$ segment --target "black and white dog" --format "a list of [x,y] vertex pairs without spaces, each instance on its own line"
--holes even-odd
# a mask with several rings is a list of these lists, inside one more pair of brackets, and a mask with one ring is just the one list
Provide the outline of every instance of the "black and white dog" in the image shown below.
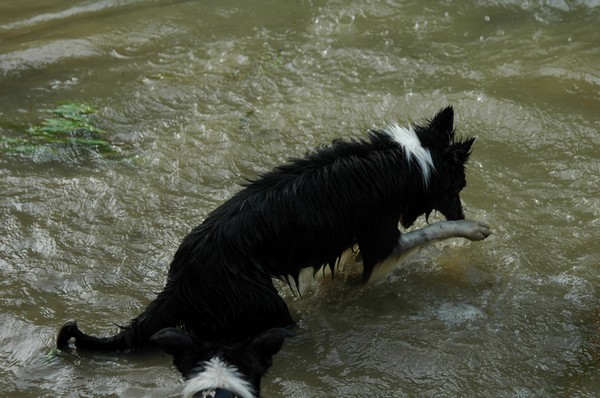
[[[77,347],[105,350],[137,349],[151,345],[151,336],[166,327],[181,327],[192,333],[200,340],[224,343],[245,341],[271,328],[286,328],[295,324],[284,301],[274,286],[272,278],[281,278],[298,288],[300,272],[306,268],[317,270],[328,266],[333,273],[340,256],[346,249],[358,245],[363,264],[363,280],[368,281],[374,269],[388,257],[395,257],[433,240],[458,237],[481,241],[491,233],[485,224],[465,220],[459,194],[466,184],[465,168],[474,138],[460,140],[455,137],[452,107],[442,110],[425,125],[406,128],[394,125],[379,131],[370,131],[366,139],[349,141],[340,140],[278,167],[254,180],[215,210],[183,240],[171,263],[165,288],[148,307],[117,334],[109,337],[94,337],[81,332],[74,321],[67,322],[58,334],[57,346],[64,349],[73,338]],[[397,224],[409,228],[420,215],[429,216],[435,209],[448,219],[402,235]]]
[[260,385],[261,379],[272,365],[272,356],[279,351],[285,338],[292,334],[288,329],[271,329],[264,332],[248,343],[241,343],[230,346],[225,346],[204,341],[197,341],[181,330],[176,328],[165,328],[151,337],[151,342],[169,354],[173,355],[173,362],[184,378],[183,398],[254,398],[260,396]]

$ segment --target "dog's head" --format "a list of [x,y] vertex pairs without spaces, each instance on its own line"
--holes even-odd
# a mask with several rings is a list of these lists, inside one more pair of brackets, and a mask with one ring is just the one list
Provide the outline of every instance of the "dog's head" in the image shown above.
[[460,195],[466,184],[465,166],[471,152],[471,146],[476,138],[470,138],[457,141],[453,124],[454,114],[452,106],[443,109],[429,121],[427,125],[413,127],[423,148],[429,151],[433,168],[426,183],[425,196],[424,200],[414,203],[410,211],[403,215],[402,223],[404,227],[409,227],[422,213],[428,217],[433,211],[438,211],[448,220],[459,220],[464,219],[464,215]]
[[173,362],[186,381],[183,392],[183,398],[207,397],[220,398],[254,398],[260,396],[260,383],[261,379],[272,365],[272,356],[281,349],[284,339],[292,334],[288,329],[270,329],[260,335],[250,342],[228,346],[197,341],[179,329],[173,328],[165,328],[153,335],[151,341],[164,351],[173,356]]

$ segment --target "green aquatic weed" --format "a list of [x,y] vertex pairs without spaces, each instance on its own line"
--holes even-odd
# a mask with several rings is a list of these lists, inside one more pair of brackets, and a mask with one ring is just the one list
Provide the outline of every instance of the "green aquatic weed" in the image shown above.
[[96,110],[89,105],[70,102],[64,102],[52,109],[42,110],[47,115],[40,124],[29,127],[21,137],[0,137],[0,151],[7,153],[17,153],[26,154],[52,152],[56,152],[68,147],[93,151],[102,156],[110,155],[119,152],[118,148],[110,139],[105,132],[95,125],[95,118]]

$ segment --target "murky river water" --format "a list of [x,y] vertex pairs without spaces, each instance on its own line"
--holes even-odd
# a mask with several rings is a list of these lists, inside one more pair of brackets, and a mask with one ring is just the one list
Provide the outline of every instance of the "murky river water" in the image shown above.
[[[0,2],[0,135],[6,144],[0,155],[0,392],[7,397],[177,397],[182,382],[167,356],[157,353],[112,356],[53,351],[55,333],[64,320],[75,317],[85,331],[107,335],[139,313],[164,285],[167,266],[180,240],[214,208],[238,190],[238,183],[287,159],[338,137],[358,137],[369,127],[421,121],[448,104],[455,106],[459,133],[478,136],[468,172],[469,184],[463,195],[467,217],[489,222],[495,234],[484,242],[451,241],[421,251],[386,278],[364,288],[333,284],[301,299],[283,291],[303,327],[297,337],[287,342],[263,384],[264,397],[592,397],[600,395],[600,58],[600,1],[261,1],[245,1],[25,0]],[[5,147],[49,116],[44,111],[63,101],[87,104],[98,109],[93,122],[119,144],[119,156],[106,156],[77,146],[12,152]]]

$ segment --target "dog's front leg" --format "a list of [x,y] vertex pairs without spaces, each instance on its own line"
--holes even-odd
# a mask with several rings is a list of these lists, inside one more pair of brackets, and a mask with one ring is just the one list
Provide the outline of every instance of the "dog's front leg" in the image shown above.
[[491,234],[490,228],[487,224],[470,220],[459,220],[457,221],[443,221],[437,222],[421,229],[405,233],[401,235],[396,246],[393,251],[392,256],[400,257],[413,250],[419,247],[434,241],[459,237],[465,238],[474,241],[483,240]]

